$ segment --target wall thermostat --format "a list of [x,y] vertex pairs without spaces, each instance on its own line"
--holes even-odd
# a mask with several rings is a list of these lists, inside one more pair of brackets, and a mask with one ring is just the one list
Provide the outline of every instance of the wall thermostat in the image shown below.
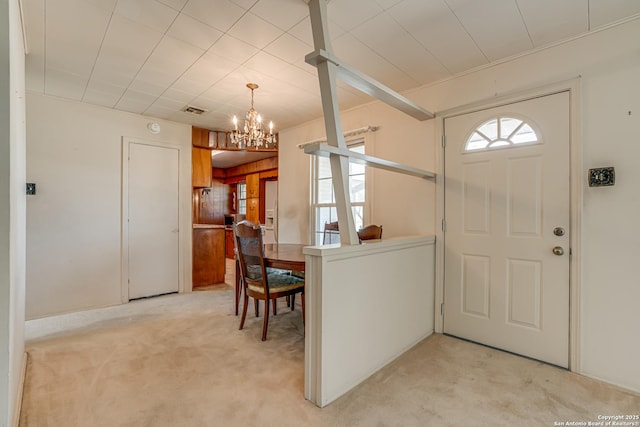
[[615,184],[615,167],[602,167],[598,168],[589,169],[589,187],[612,186]]

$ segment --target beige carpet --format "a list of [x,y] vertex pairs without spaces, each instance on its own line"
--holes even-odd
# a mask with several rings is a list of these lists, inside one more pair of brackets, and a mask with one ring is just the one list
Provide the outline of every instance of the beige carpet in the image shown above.
[[27,322],[27,350],[29,354],[20,426],[342,426],[553,426],[554,422],[597,421],[598,415],[640,414],[640,396],[540,363],[442,335],[433,335],[342,398],[321,410],[303,398],[304,343],[300,310],[289,312],[281,302],[279,315],[271,318],[268,341],[260,342],[262,318],[250,317],[244,331],[237,330],[239,318],[233,315],[232,290],[224,285],[189,294],[172,295],[134,302],[124,305]]

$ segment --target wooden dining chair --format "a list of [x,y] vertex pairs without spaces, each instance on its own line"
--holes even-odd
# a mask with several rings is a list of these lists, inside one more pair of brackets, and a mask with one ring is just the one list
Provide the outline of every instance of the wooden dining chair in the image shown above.
[[329,244],[340,243],[340,236],[339,232],[338,221],[334,221],[336,222],[325,223],[323,233],[323,240],[322,244],[325,245]]
[[377,239],[381,239],[382,235],[382,226],[374,225],[369,225],[360,229],[357,233],[360,241]]
[[243,282],[244,295],[242,316],[239,329],[243,330],[247,312],[249,297],[253,297],[256,302],[260,300],[265,301],[265,307],[262,337],[262,341],[266,341],[269,317],[269,302],[281,297],[292,296],[297,293],[301,294],[303,325],[305,317],[305,306],[304,289],[305,281],[301,278],[286,274],[281,274],[277,272],[269,272],[265,266],[262,233],[259,225],[246,221],[241,221],[234,226],[234,232]]

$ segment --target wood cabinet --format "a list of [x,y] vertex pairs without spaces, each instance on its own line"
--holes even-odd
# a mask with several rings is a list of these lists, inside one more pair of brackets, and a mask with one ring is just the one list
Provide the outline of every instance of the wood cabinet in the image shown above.
[[260,222],[259,209],[260,183],[259,172],[245,175],[246,189],[246,219],[251,222],[258,223]]
[[218,283],[223,283],[225,278],[225,230],[222,226],[218,228],[194,228],[193,233],[193,287],[206,286]]
[[203,188],[211,186],[212,173],[211,152],[210,150],[203,148],[192,147],[192,186],[198,188]]
[[250,221],[257,224],[260,223],[259,208],[259,198],[252,198],[246,200],[246,220]]
[[259,198],[259,173],[254,173],[252,174],[248,174],[245,179],[246,181],[246,195],[247,199],[254,198]]
[[211,143],[210,138],[210,131],[207,129],[192,127],[192,145],[195,147],[211,148],[214,144]]
[[224,184],[218,180],[212,179],[210,187],[204,188],[193,188],[193,224],[224,224],[224,214],[229,212],[228,207],[230,205],[229,194],[229,185]]
[[225,231],[225,252],[226,258],[233,259],[235,259],[234,249],[235,245],[233,231],[234,230],[228,229],[226,230]]

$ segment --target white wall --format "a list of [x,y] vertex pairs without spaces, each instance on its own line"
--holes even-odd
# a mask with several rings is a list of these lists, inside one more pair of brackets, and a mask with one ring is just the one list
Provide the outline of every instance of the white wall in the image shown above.
[[0,2],[0,95],[0,349],[0,426],[13,425],[19,404],[18,395],[20,390],[24,349],[25,223],[25,145],[24,52],[18,4],[15,0],[4,1]]
[[[375,102],[344,112],[341,117],[344,131],[370,126],[379,126],[379,130],[370,134],[371,145],[365,145],[366,154],[427,170],[435,170],[434,121],[420,122],[384,104]],[[371,203],[372,216],[364,221],[368,224],[383,225],[384,237],[433,234],[435,218],[435,186],[433,181],[399,174],[377,169],[371,169],[373,194],[367,194]],[[325,136],[323,120],[319,119],[310,123],[280,131],[279,175],[279,241],[285,243],[309,243],[309,208],[307,203],[310,199],[310,156],[297,148],[298,144]]]
[[[583,149],[583,166],[581,175],[585,180],[588,167],[616,166],[616,186],[606,188],[584,188],[582,214],[582,239],[580,372],[640,392],[640,342],[637,338],[640,321],[636,313],[640,294],[637,266],[640,255],[640,193],[637,186],[640,181],[640,144],[638,140],[640,117],[640,18],[600,32],[413,91],[405,95],[431,111],[441,111],[498,96],[581,76],[581,141]],[[435,199],[431,185],[416,183],[413,178],[400,177],[381,171],[375,175],[374,214],[377,222],[384,223],[385,233],[399,235],[413,229],[420,233],[435,230],[433,210]],[[280,154],[280,228],[283,241],[306,242],[307,230],[301,227],[307,217],[303,206],[308,198],[308,159],[294,145],[323,135],[322,121],[318,120],[280,133],[283,148]],[[397,136],[399,117],[384,106],[372,104],[343,113],[344,130],[366,125],[381,125],[381,130],[376,135],[376,156],[428,169],[433,166],[436,135],[432,124],[410,124],[407,138]],[[391,228],[391,220],[403,223]],[[411,191],[405,191],[404,183],[409,183]]]
[[549,49],[414,92],[411,98],[438,111],[498,95],[580,76],[581,90],[583,166],[581,173],[585,183],[588,167],[615,166],[617,178],[615,187],[591,188],[585,185],[583,193],[582,225],[581,324],[579,370],[584,374],[632,389],[640,391],[640,367],[637,356],[640,352],[640,341],[636,340],[640,321],[635,313],[640,296],[640,289],[636,265],[640,255],[640,194],[636,188],[640,180],[638,132],[640,125],[640,53],[637,42],[640,38],[640,19]]
[[[181,228],[190,235],[191,169],[191,126],[35,94],[27,94],[27,179],[37,184],[37,195],[28,197],[27,230],[26,314],[29,319],[61,313],[117,304],[121,303],[121,218],[122,136],[182,145],[185,156],[181,160],[181,170],[187,174],[181,192],[187,202],[181,212]],[[183,258],[185,277],[189,290],[191,285],[191,237],[182,249],[188,254],[188,259]],[[153,121],[161,124],[161,132],[155,136],[148,131],[147,124]]]

